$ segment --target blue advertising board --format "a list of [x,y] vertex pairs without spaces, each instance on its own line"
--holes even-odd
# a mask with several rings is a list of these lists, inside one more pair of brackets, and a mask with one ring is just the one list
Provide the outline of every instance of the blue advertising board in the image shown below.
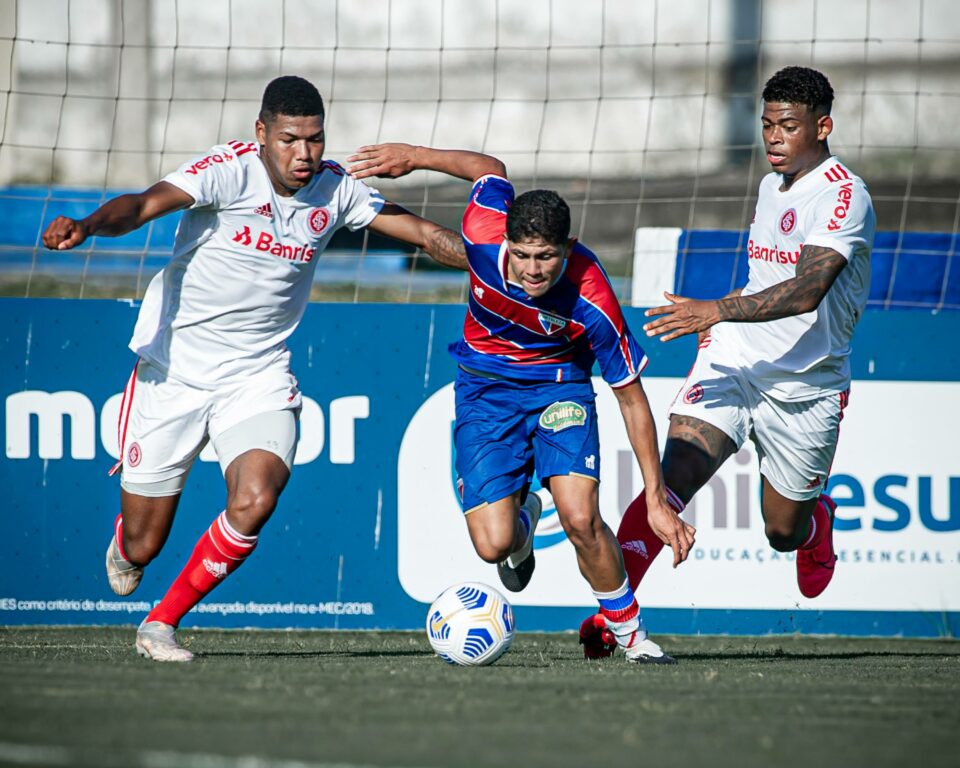
[[[477,577],[496,585],[495,570],[473,555],[455,501],[450,463],[451,384],[455,369],[446,347],[461,333],[463,306],[312,304],[290,342],[296,375],[307,399],[301,422],[301,443],[292,477],[252,559],[185,618],[185,626],[420,629],[431,597],[453,582]],[[747,510],[735,525],[720,513],[719,484],[692,509],[698,528],[697,554],[675,573],[658,561],[639,595],[647,624],[653,632],[755,634],[786,632],[930,636],[955,635],[960,627],[960,464],[954,436],[960,428],[960,313],[867,312],[854,338],[854,394],[835,468],[839,503],[837,544],[841,557],[836,579],[822,602],[802,600],[789,578],[792,561],[767,548],[755,497],[755,459],[747,453],[731,462],[724,489],[748,488],[745,499],[731,495],[730,508]],[[136,360],[126,346],[139,307],[132,302],[1,299],[0,391],[6,440],[0,473],[7,500],[0,524],[0,624],[137,624],[178,573],[198,538],[224,506],[225,490],[218,463],[206,452],[190,474],[168,545],[148,568],[138,592],[119,599],[107,585],[102,563],[119,502],[119,485],[106,473],[115,461],[118,397]],[[570,548],[547,514],[537,537],[538,567],[530,593],[513,597],[519,629],[572,630],[592,608]],[[611,448],[603,456],[603,515],[614,528],[624,505],[641,488],[615,430],[617,414],[600,399],[602,438]],[[666,344],[645,342],[651,361],[643,379],[664,435],[666,408],[694,358],[696,345],[689,339]],[[765,593],[754,588],[760,579],[776,583],[778,591]],[[635,330],[643,323],[640,309],[626,313]]]

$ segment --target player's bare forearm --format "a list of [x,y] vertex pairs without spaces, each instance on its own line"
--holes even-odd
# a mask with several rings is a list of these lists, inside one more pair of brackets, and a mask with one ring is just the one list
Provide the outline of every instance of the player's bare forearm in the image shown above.
[[797,266],[796,276],[755,294],[730,296],[716,300],[703,301],[665,293],[671,305],[646,310],[645,316],[659,318],[643,326],[648,336],[660,336],[662,341],[668,341],[691,333],[700,334],[719,322],[763,322],[806,313],[816,308],[846,264],[844,257],[832,249],[816,246],[806,246],[802,249]]
[[816,309],[846,264],[844,257],[833,249],[820,246],[804,246],[798,260],[796,277],[785,281],[755,294],[722,299],[717,302],[721,321],[744,322],[762,322],[802,314]]
[[647,493],[659,494],[663,492],[664,482],[661,468],[656,429],[649,403],[641,384],[638,380],[625,387],[614,389],[624,421],[628,437],[640,467]]
[[465,271],[469,269],[464,245],[461,236],[452,230],[441,227],[437,228],[427,236],[427,243],[424,249],[435,261],[445,266]]
[[410,212],[398,205],[387,202],[368,226],[371,231],[414,246],[423,250],[440,264],[466,271],[468,267],[464,245],[459,234]]
[[373,177],[398,178],[416,170],[431,170],[472,181],[489,174],[505,176],[506,170],[503,162],[491,156],[466,150],[443,150],[400,143],[387,143],[360,147],[348,160],[351,164],[348,172],[357,179]]
[[142,193],[121,195],[110,200],[84,219],[76,220],[65,217],[57,217],[47,228],[43,237],[44,246],[51,249],[64,250],[75,247],[91,236],[120,236],[136,229],[148,222],[165,214],[188,207],[194,202],[191,196],[168,182],[159,182]]
[[649,525],[656,535],[672,549],[674,568],[686,560],[695,542],[695,528],[683,521],[667,500],[666,489],[661,468],[655,424],[647,397],[639,381],[614,391],[620,405],[629,438],[641,468],[644,481]]
[[43,243],[48,249],[65,250],[81,245],[88,237],[96,235],[115,236],[122,235],[136,228],[142,206],[139,195],[127,194],[110,200],[84,219],[78,220],[60,216],[49,224],[43,236]]

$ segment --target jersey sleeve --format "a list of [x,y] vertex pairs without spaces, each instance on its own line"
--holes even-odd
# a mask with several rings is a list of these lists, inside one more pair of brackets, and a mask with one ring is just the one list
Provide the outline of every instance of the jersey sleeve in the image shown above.
[[494,175],[486,175],[475,181],[462,222],[462,234],[467,244],[499,244],[503,237],[507,212],[514,199],[515,194],[513,186],[507,179]]
[[370,186],[363,181],[355,179],[336,163],[325,160],[323,173],[332,173],[341,177],[338,189],[338,196],[340,208],[339,215],[339,223],[352,231],[368,226],[380,212],[385,204],[385,200],[379,191]]
[[584,255],[574,252],[568,263],[568,276],[580,283],[580,297],[574,317],[585,326],[590,345],[599,365],[602,377],[611,387],[619,388],[634,382],[646,366],[648,360],[643,350],[633,336],[623,315],[622,309],[606,274],[598,262]]
[[812,207],[811,218],[804,236],[804,245],[812,245],[829,248],[836,251],[849,261],[856,251],[871,244],[875,227],[875,215],[869,194],[864,184],[858,179],[850,179],[848,183],[833,183],[821,194]]
[[238,141],[239,151],[232,146],[223,145],[215,146],[205,154],[187,161],[174,171],[166,175],[163,180],[181,189],[193,197],[194,202],[191,208],[211,207],[217,209],[227,206],[238,197],[242,189],[245,172],[244,163],[239,157],[243,154],[256,149],[245,149],[254,145],[241,145]]

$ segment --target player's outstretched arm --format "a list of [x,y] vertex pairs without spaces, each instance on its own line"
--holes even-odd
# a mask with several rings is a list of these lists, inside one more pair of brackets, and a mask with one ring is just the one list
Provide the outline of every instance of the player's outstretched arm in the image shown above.
[[361,179],[372,177],[397,178],[416,170],[431,170],[472,181],[489,174],[506,177],[506,169],[503,163],[495,157],[466,150],[443,150],[400,143],[385,143],[360,147],[347,161],[351,164],[349,171],[354,178]]
[[91,236],[117,236],[125,234],[160,216],[189,207],[195,200],[187,193],[166,181],[160,181],[142,193],[121,195],[110,200],[84,219],[77,220],[62,216],[58,217],[47,226],[42,239],[46,249],[65,250],[78,246]]
[[663,294],[672,304],[647,310],[645,316],[659,318],[643,326],[647,336],[660,335],[662,342],[693,333],[699,333],[719,322],[763,322],[806,313],[816,309],[848,261],[837,251],[823,246],[807,245],[801,250],[796,269],[796,276],[757,293],[746,296],[740,295],[709,301],[695,300],[667,293]]
[[410,212],[398,205],[387,202],[378,214],[368,226],[371,231],[420,248],[440,264],[465,271],[469,270],[463,240],[458,233]]
[[648,400],[639,379],[626,386],[612,389],[618,401],[631,445],[640,465],[645,487],[649,524],[656,535],[673,550],[673,562],[674,568],[686,560],[695,542],[695,528],[682,520],[667,500],[658,447],[656,428]]

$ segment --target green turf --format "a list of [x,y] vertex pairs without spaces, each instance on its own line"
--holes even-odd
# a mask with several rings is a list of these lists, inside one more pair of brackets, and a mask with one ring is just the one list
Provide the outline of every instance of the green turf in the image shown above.
[[676,667],[634,667],[617,658],[595,663],[582,660],[573,634],[519,634],[510,652],[491,668],[451,668],[432,655],[422,633],[183,631],[180,638],[199,656],[193,664],[158,664],[137,658],[132,648],[133,630],[111,628],[25,629],[0,629],[0,764],[128,766],[299,766],[614,766],[709,766],[958,766],[960,757],[960,642],[818,638],[659,638],[681,661]]

